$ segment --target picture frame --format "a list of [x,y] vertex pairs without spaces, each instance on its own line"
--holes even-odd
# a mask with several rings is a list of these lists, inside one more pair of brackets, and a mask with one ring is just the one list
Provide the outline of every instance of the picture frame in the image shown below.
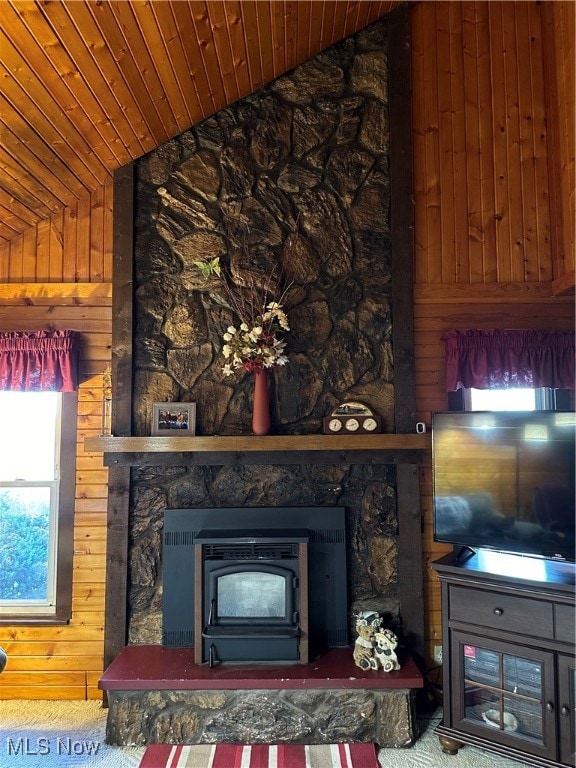
[[153,404],[151,432],[151,436],[194,436],[196,424],[196,403],[178,402],[158,402]]

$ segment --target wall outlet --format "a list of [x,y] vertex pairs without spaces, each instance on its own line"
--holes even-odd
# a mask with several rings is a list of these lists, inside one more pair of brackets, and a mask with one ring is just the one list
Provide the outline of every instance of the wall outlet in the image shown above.
[[437,645],[435,646],[434,647],[434,660],[435,664],[440,665],[442,665],[443,659],[442,649],[442,645]]

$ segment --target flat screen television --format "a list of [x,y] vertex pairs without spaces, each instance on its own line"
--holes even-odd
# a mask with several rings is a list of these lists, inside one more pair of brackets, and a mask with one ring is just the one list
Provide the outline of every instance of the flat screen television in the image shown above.
[[518,412],[442,412],[433,415],[432,432],[434,527],[434,540],[473,550],[486,549],[570,561],[575,561],[575,439],[576,417],[573,412],[540,411]]

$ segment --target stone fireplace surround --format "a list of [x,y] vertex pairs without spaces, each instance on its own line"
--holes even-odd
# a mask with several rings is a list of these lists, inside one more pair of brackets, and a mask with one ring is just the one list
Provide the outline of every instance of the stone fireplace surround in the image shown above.
[[[407,50],[406,16],[396,15],[350,39],[142,159],[136,173],[133,294],[131,236],[117,224],[125,254],[115,255],[115,304],[114,361],[117,386],[113,427],[114,435],[148,434],[152,402],[190,399],[198,403],[198,434],[236,435],[244,432],[251,394],[249,377],[222,380],[220,350],[222,332],[231,318],[211,287],[199,283],[191,265],[197,253],[230,257],[237,271],[251,267],[241,259],[245,245],[264,268],[280,262],[290,267],[288,367],[277,372],[273,386],[273,419],[277,435],[317,434],[322,418],[337,401],[352,397],[368,401],[383,417],[386,432],[414,430],[413,381],[411,377],[411,278],[409,171],[407,91],[403,95],[404,112],[387,131],[399,84],[409,82],[405,65]],[[245,454],[185,462],[182,456],[129,457],[130,474],[110,461],[111,503],[109,597],[120,613],[122,592],[114,598],[123,558],[113,559],[125,534],[117,511],[126,508],[129,581],[127,592],[128,644],[101,679],[110,705],[108,735],[111,743],[255,738],[290,741],[296,734],[314,740],[374,740],[397,745],[413,740],[413,691],[422,684],[418,671],[407,655],[400,674],[366,677],[343,655],[318,673],[316,666],[295,671],[279,669],[274,688],[251,669],[206,680],[204,668],[192,669],[185,649],[160,649],[162,586],[161,538],[162,510],[167,507],[293,505],[343,505],[347,512],[350,612],[367,607],[379,609],[406,647],[417,654],[422,638],[417,613],[421,597],[417,469],[398,454],[386,463],[376,455],[355,464],[353,453],[342,450],[301,463],[287,451],[266,457],[266,466],[252,463]],[[276,722],[283,723],[282,708],[296,706],[303,728],[266,730],[263,711],[273,711]],[[125,172],[117,177],[117,193],[133,206]],[[107,631],[107,657],[117,656],[119,632]],[[130,507],[124,506],[123,486],[130,482]],[[395,189],[396,219],[390,219],[390,198]],[[234,694],[215,693],[235,685]]]

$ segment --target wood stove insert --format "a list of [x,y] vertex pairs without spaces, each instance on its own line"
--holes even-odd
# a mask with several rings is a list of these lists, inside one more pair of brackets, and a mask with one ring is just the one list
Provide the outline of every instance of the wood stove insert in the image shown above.
[[349,645],[347,600],[345,510],[340,507],[288,508],[284,507],[164,510],[163,592],[163,646],[194,647],[196,663],[236,662],[241,663],[299,662],[304,664],[329,648]]
[[207,661],[211,667],[222,661],[276,661],[280,660],[308,662],[308,531],[227,531],[208,530],[199,532],[195,546],[195,663]]

